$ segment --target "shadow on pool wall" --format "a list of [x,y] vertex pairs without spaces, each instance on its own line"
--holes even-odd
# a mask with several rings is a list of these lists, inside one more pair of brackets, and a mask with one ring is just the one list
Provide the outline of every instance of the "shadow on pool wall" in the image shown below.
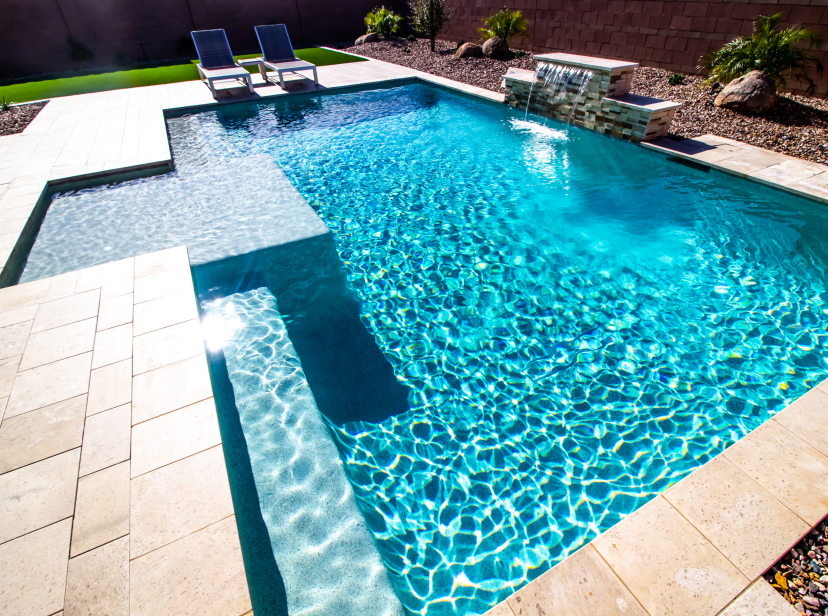
[[286,587],[272,550],[268,530],[262,515],[250,457],[247,452],[246,442],[227,369],[223,353],[213,351],[208,354],[211,380],[214,392],[225,458],[227,465],[243,558],[254,613],[260,616],[289,616]]
[[193,271],[200,303],[266,286],[276,298],[291,340],[301,360],[305,375],[319,409],[328,420],[337,425],[352,422],[376,423],[409,410],[408,389],[396,379],[392,367],[360,319],[358,303],[347,286],[345,274],[331,233],[194,267]]

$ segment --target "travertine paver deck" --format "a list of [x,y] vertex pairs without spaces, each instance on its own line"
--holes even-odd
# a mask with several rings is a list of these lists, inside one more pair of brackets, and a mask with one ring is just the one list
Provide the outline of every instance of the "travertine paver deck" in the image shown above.
[[[181,247],[0,290],[0,578],[0,606],[11,614],[158,613],[245,614],[250,606],[203,346],[197,337],[197,313],[185,248]],[[828,511],[828,430],[821,427],[828,402],[828,383],[822,384],[721,455],[493,609],[489,614],[674,614],[783,615],[796,613],[758,575]],[[54,99],[22,134],[0,138],[0,264],[6,263],[47,182],[144,165],[170,164],[163,110],[216,103],[200,81]],[[707,137],[682,142],[664,141],[643,146],[825,201],[827,168],[719,138]],[[321,86],[328,88],[416,77],[498,101],[503,96],[374,60],[319,69]],[[257,97],[285,94],[257,78]],[[306,82],[294,82],[288,91],[310,91]],[[222,94],[225,101],[246,100],[235,92]]]
[[63,609],[63,614],[185,614],[243,615],[251,609],[213,397],[200,330],[186,248],[180,247],[0,290],[0,348],[10,350],[0,366],[0,580],[0,613],[49,616]]

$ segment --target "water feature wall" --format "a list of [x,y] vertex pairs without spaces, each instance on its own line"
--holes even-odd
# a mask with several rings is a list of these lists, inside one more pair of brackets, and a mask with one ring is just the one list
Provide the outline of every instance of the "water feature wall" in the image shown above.
[[550,118],[634,142],[654,140],[667,134],[679,103],[629,94],[634,70],[639,64],[568,54],[556,53],[535,56],[538,66],[535,72],[511,68],[504,77],[506,103],[537,116]]

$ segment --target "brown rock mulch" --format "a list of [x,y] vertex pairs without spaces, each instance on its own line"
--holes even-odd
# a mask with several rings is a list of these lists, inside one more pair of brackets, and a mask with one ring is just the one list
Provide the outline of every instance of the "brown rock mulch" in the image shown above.
[[[818,163],[828,164],[828,100],[785,94],[779,95],[776,110],[762,116],[748,116],[712,106],[717,90],[701,85],[703,77],[686,75],[684,85],[670,86],[667,80],[672,73],[662,69],[644,67],[636,70],[631,93],[681,102],[683,106],[677,113],[671,128],[672,134],[679,137],[693,137],[705,134],[713,134]],[[497,92],[502,92],[501,77],[509,67],[534,70],[535,62],[531,54],[499,60],[484,58],[457,59],[452,55],[458,44],[446,41],[437,41],[437,52],[430,52],[428,40],[420,39],[411,42],[401,38],[393,38],[359,46],[349,47],[345,51],[405,66]]]
[[[453,56],[458,43],[436,40],[436,52],[430,52],[430,41],[426,39],[417,39],[413,41],[395,37],[390,39],[347,48],[344,51],[404,66],[497,92],[501,91],[501,79],[509,67],[513,67],[534,70],[535,63],[531,53],[517,58],[514,50],[506,59],[498,60],[485,57],[458,59]],[[405,52],[405,47],[411,51]]]
[[828,540],[828,525],[824,520],[812,530],[784,557],[773,566],[763,577],[801,614],[808,616],[821,616],[828,612]]
[[12,135],[22,132],[29,124],[34,119],[47,103],[44,102],[13,106],[7,111],[0,110],[0,136]]

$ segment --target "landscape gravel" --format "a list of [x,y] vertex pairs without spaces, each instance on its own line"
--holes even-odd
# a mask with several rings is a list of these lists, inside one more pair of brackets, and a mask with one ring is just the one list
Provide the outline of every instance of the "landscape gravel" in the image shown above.
[[[644,67],[635,70],[631,93],[683,103],[672,123],[671,136],[679,139],[711,134],[729,138],[817,163],[828,164],[828,101],[819,98],[785,94],[779,95],[776,110],[762,116],[749,116],[713,106],[713,100],[721,87],[702,86],[703,76],[684,75],[684,85],[670,86],[668,79],[672,72],[663,69]],[[430,51],[429,41],[420,38],[410,42],[400,37],[344,49],[348,52],[405,66],[502,93],[502,76],[510,66],[534,71],[535,62],[531,53],[515,57],[515,52],[505,59],[476,58],[456,59],[453,54],[459,43],[438,40],[435,53]]]
[[13,106],[8,110],[4,111],[0,110],[0,136],[12,135],[22,132],[47,103],[45,102],[41,102],[23,105]]
[[828,544],[828,525],[824,520],[812,530],[765,574],[765,578],[797,611],[806,616],[828,615]]
[[[503,74],[511,67],[534,70],[535,63],[532,54],[523,52],[523,56],[517,57],[514,51],[505,59],[498,60],[485,57],[460,59],[453,57],[459,43],[437,40],[435,53],[430,51],[430,41],[426,39],[418,39],[411,41],[401,38],[392,38],[345,49],[344,51],[404,66],[498,92],[502,92],[501,83]],[[406,53],[403,49],[411,50]]]

